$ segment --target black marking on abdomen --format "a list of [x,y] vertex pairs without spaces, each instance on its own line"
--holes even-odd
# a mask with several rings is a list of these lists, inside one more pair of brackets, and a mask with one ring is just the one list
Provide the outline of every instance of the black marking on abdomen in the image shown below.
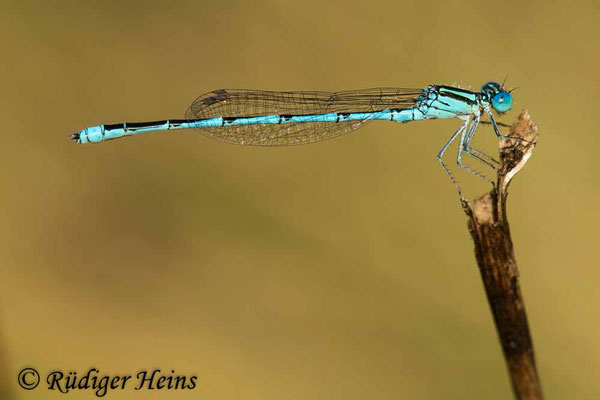
[[126,123],[126,127],[127,129],[132,128],[132,129],[148,127],[163,125],[164,125],[169,121],[165,120],[162,120],[164,121],[141,122],[130,122]]
[[239,118],[237,117],[222,117],[223,120],[222,125],[223,126],[225,126],[225,124],[230,124]]
[[285,121],[287,121],[291,120],[294,116],[295,115],[287,114],[285,114],[280,115],[280,121],[282,117]]
[[123,129],[127,128],[126,127],[124,123],[119,123],[121,124],[116,124],[104,125],[105,130]]

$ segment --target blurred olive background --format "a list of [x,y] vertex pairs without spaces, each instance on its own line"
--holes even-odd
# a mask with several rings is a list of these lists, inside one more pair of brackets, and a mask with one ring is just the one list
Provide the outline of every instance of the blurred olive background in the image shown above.
[[[191,131],[152,134],[95,145],[75,146],[67,135],[95,124],[180,118],[195,97],[216,88],[255,88],[273,90],[344,90],[378,86],[423,87],[436,82],[476,89],[489,80],[507,80],[507,87],[515,87],[515,110],[500,119],[508,124],[526,107],[542,130],[534,156],[510,187],[509,214],[541,379],[548,399],[597,399],[600,395],[599,189],[597,150],[600,145],[598,122],[599,5],[595,2],[310,1],[174,1],[2,1],[1,12],[2,229],[1,234],[0,375],[3,399],[67,398],[41,387],[29,392],[17,386],[16,375],[28,365],[41,372],[98,369],[104,374],[130,374],[154,368],[198,378],[196,389],[184,391],[111,391],[106,398],[210,399],[511,399],[507,374],[456,192],[435,160],[435,154],[458,125],[458,120],[407,124],[374,123],[342,138],[307,146],[284,148],[253,148],[222,144]],[[472,198],[489,188],[474,177],[456,172]],[[479,146],[493,151],[496,141],[489,126],[481,126],[476,141]],[[68,393],[69,398],[95,398],[92,390]],[[448,155],[452,167],[455,147]]]

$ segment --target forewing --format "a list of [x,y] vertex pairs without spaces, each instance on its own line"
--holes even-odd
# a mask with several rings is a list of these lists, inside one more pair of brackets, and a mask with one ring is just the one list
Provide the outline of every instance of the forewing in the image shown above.
[[221,89],[205,94],[194,101],[186,113],[186,118],[193,120],[220,117],[248,117],[274,115],[315,115],[331,113],[372,113],[367,117],[360,120],[336,122],[311,122],[276,124],[233,125],[200,128],[201,133],[214,139],[236,144],[272,146],[280,146],[304,144],[325,140],[345,134],[358,128],[377,117],[378,113],[391,109],[404,109],[413,107],[418,97],[424,92],[420,89],[376,88],[369,89],[339,92],[284,92],[230,89]]

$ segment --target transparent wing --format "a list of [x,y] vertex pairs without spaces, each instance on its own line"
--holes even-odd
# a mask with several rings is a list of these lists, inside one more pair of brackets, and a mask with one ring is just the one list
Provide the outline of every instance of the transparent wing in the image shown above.
[[378,112],[390,109],[404,109],[413,107],[419,96],[423,94],[423,89],[375,88],[369,89],[339,92],[282,92],[253,90],[221,89],[206,94],[196,99],[185,114],[187,119],[205,119],[217,117],[248,117],[272,115],[310,115],[332,113],[351,113],[368,112],[373,114],[362,120],[335,122],[311,122],[276,124],[234,125],[218,127],[206,127],[200,129],[201,133],[214,139],[236,144],[271,146],[282,146],[304,144],[325,140],[345,134],[362,126],[376,117]]

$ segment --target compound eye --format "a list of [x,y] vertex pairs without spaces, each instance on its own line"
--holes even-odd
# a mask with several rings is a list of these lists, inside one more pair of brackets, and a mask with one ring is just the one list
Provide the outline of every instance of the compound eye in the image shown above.
[[505,92],[501,92],[497,94],[492,98],[492,107],[499,113],[504,113],[508,111],[512,108],[513,103],[512,94]]

